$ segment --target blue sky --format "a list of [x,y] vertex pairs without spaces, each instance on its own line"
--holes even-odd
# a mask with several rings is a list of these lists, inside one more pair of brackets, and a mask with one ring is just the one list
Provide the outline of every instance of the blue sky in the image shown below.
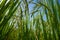
[[[34,6],[34,4],[29,4],[29,11],[31,12]],[[44,13],[43,19],[46,20],[46,15]],[[37,0],[32,1],[35,2],[37,2]],[[35,13],[35,15],[38,15],[38,13]],[[42,12],[42,9],[41,10]]]
[[58,1],[60,5],[60,0],[58,0]]

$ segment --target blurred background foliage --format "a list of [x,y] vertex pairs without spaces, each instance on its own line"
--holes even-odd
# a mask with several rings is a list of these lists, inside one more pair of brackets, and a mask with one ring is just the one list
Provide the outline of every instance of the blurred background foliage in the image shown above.
[[60,38],[60,0],[0,0],[0,40],[59,40]]

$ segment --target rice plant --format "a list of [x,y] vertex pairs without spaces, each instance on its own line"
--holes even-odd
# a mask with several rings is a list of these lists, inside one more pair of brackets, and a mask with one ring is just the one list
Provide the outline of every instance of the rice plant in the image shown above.
[[60,0],[0,0],[0,40],[59,40],[60,38]]

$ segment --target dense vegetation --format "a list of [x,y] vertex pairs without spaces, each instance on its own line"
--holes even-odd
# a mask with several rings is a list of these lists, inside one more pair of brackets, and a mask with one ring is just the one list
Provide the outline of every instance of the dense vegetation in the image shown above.
[[[60,38],[60,5],[58,0],[0,0],[0,40],[59,40]],[[31,8],[31,5],[33,5],[33,8]]]

